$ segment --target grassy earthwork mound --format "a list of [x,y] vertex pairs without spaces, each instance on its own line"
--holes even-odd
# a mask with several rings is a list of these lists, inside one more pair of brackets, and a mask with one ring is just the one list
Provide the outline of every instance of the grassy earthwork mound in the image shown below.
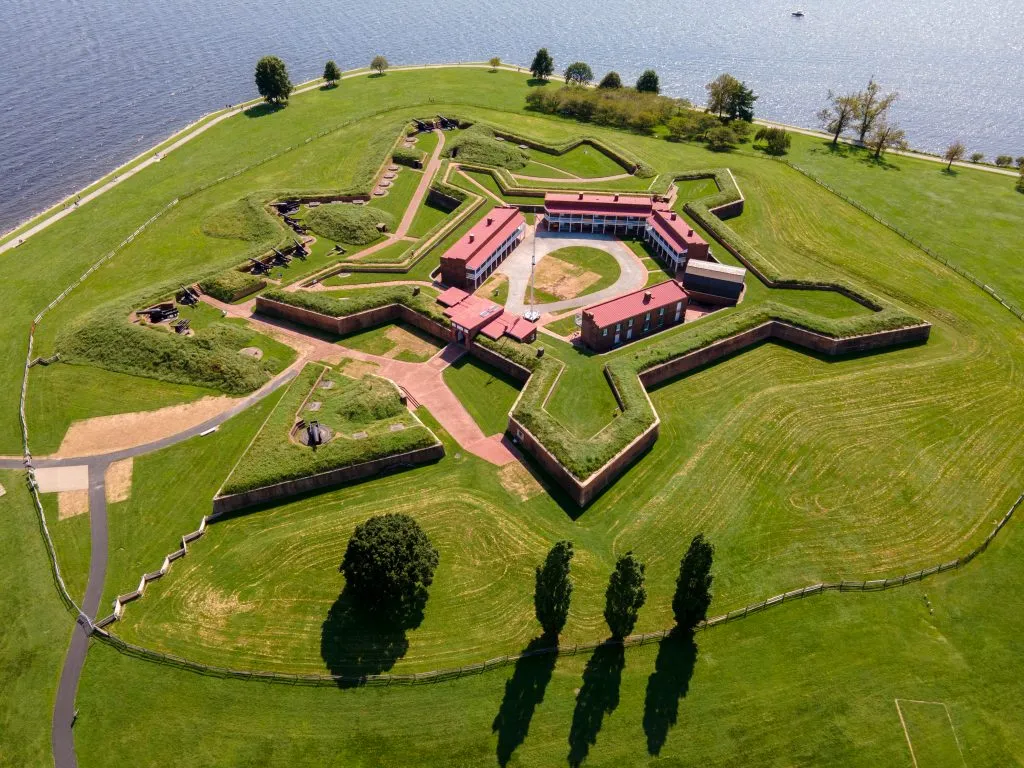
[[369,244],[380,238],[383,231],[389,231],[394,228],[395,220],[391,214],[371,206],[342,203],[321,205],[311,210],[306,217],[306,222],[313,231],[334,241],[358,245]]

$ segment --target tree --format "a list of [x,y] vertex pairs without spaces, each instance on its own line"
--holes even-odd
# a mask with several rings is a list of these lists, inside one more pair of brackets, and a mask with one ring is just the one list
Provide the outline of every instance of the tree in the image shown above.
[[881,86],[871,78],[866,89],[857,95],[857,104],[856,119],[858,123],[858,139],[862,144],[866,144],[869,133],[877,121],[885,116],[892,104],[898,97],[898,92],[893,92],[886,94],[881,94]]
[[540,48],[537,52],[531,65],[531,72],[534,78],[541,80],[546,80],[550,77],[554,70],[554,63],[552,58],[546,48]]
[[731,95],[726,108],[726,112],[728,117],[733,120],[741,120],[751,124],[754,118],[754,111],[753,106],[758,97],[752,90],[746,86],[745,82],[741,82]]
[[400,622],[415,615],[424,605],[439,559],[438,553],[421,527],[409,516],[402,514],[387,514],[373,517],[357,527],[349,541],[340,569],[346,579],[346,590],[350,590],[353,597],[366,611],[396,622]]
[[615,571],[611,575],[606,593],[606,604],[604,616],[614,638],[620,639],[628,635],[634,627],[640,610],[646,600],[646,591],[644,585],[645,566],[630,551],[617,560]]
[[667,125],[670,138],[675,141],[686,139],[691,140],[704,140],[708,132],[713,128],[720,125],[720,121],[712,115],[705,113],[693,111],[686,111],[668,120]]
[[957,162],[962,160],[966,153],[966,147],[962,142],[956,141],[948,146],[944,153],[943,159],[948,160],[947,171],[951,170],[951,166],[953,162]]
[[714,80],[704,86],[708,94],[707,112],[716,113],[720,117],[724,117],[728,106],[734,94],[741,84],[736,78],[727,73],[723,73]]
[[492,71],[496,71],[501,65],[501,58],[496,56],[489,59],[489,65]]
[[985,155],[981,152],[973,152],[970,157],[971,162],[976,164],[981,163],[984,159]]
[[573,586],[570,577],[570,562],[573,556],[573,544],[569,541],[559,541],[550,549],[543,566],[536,566],[535,577],[536,584],[534,598],[535,612],[545,634],[557,636],[564,626],[567,618]]
[[611,71],[605,75],[600,82],[598,87],[602,89],[618,89],[622,87],[621,79],[618,73],[614,71]]
[[567,83],[584,86],[589,84],[593,79],[593,74],[589,65],[584,62],[574,62],[567,67],[564,74],[564,78]]
[[703,534],[697,534],[692,540],[687,552],[681,561],[672,606],[676,622],[679,627],[686,630],[693,630],[705,618],[712,599],[711,587],[713,580],[711,573],[714,553],[714,546],[704,538]]
[[827,97],[828,103],[817,115],[821,124],[833,137],[832,145],[836,145],[841,134],[847,130],[857,113],[859,102],[858,94],[838,95],[830,90]]
[[284,62],[276,56],[265,56],[258,61],[255,71],[255,79],[259,94],[269,103],[276,104],[287,102],[289,96],[293,88],[288,76]]
[[995,165],[999,167],[1004,168],[1009,167],[1013,162],[1012,156],[1008,155],[999,155],[995,160]]
[[902,149],[906,147],[905,132],[895,123],[883,118],[882,120],[876,121],[864,145],[875,151],[873,157],[878,160],[887,149]]
[[1020,156],[1016,158],[1015,163],[1018,169],[1024,170],[1024,156]]
[[333,86],[337,84],[341,77],[341,73],[339,68],[333,60],[329,60],[325,65],[323,76],[328,85]]
[[1016,191],[1024,193],[1024,167],[1022,167],[1022,170],[1016,184]]
[[791,145],[791,138],[788,132],[781,128],[775,127],[760,127],[755,135],[755,141],[764,141],[766,145],[766,149],[769,154],[776,155],[782,155],[786,153]]
[[374,70],[379,74],[383,74],[386,69],[390,67],[388,60],[382,55],[376,55],[372,60],[369,67]]
[[736,134],[730,126],[726,125],[718,125],[707,131],[705,137],[709,147],[713,151],[726,151],[735,147],[737,140]]
[[643,72],[637,80],[635,89],[639,92],[658,94],[660,91],[660,85],[658,76],[654,70],[648,69]]

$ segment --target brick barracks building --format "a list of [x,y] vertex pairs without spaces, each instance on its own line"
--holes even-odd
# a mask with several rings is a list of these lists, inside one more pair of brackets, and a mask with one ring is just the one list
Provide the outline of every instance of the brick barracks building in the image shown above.
[[666,264],[677,277],[681,274],[688,259],[707,260],[710,255],[709,246],[680,215],[663,205],[656,205],[650,197],[612,194],[562,193],[548,193],[545,197],[545,224],[550,231],[639,236],[650,244],[652,252]]
[[441,279],[445,284],[471,292],[477,289],[515,248],[522,241],[526,231],[526,222],[519,209],[509,206],[501,206],[490,211],[484,219],[474,226],[441,257]]
[[684,321],[688,298],[687,291],[674,279],[609,300],[586,308],[582,311],[581,340],[592,350],[602,352],[624,343],[639,339],[680,324]]

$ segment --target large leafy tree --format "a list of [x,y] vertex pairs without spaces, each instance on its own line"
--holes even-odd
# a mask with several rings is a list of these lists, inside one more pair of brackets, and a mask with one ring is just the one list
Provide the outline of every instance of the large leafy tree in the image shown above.
[[293,87],[288,76],[285,64],[281,59],[275,56],[265,56],[258,61],[255,71],[255,79],[259,94],[269,103],[276,104],[287,102]]
[[728,73],[724,73],[705,85],[705,89],[708,95],[707,102],[707,110],[716,114],[720,117],[724,117],[734,94],[741,84],[735,77]]
[[604,616],[614,638],[620,639],[629,635],[635,625],[640,609],[646,601],[645,578],[645,566],[630,551],[617,560],[615,571],[611,575],[606,593],[606,604]]
[[672,606],[676,622],[679,627],[686,630],[692,630],[705,618],[712,599],[711,589],[713,578],[711,574],[714,552],[714,546],[704,538],[703,534],[697,534],[692,540],[687,552],[681,561]]
[[336,85],[341,78],[341,72],[337,64],[332,59],[326,62],[323,74],[323,78],[329,86]]
[[423,608],[439,559],[438,553],[421,527],[409,516],[402,514],[387,514],[371,518],[357,527],[349,541],[340,569],[346,579],[346,589],[360,606],[368,612],[397,623],[414,617]]
[[546,48],[541,48],[536,53],[531,66],[531,72],[534,78],[541,80],[545,80],[550,77],[554,70],[554,63],[552,58]]
[[374,70],[379,74],[383,74],[385,70],[389,68],[390,64],[384,55],[376,55],[371,61],[370,68]]
[[754,121],[754,103],[758,97],[744,82],[740,82],[738,86],[732,93],[726,108],[726,113],[729,118],[733,120],[741,120],[749,123]]
[[559,541],[550,550],[543,565],[537,566],[535,574],[536,582],[534,600],[536,616],[542,627],[545,634],[557,636],[564,627],[567,619],[573,587],[570,577],[570,565],[573,555],[573,544],[569,541]]
[[578,85],[588,85],[593,79],[593,73],[589,65],[584,62],[577,62],[571,64],[565,69],[564,77],[567,83]]
[[648,69],[641,74],[636,83],[636,90],[639,92],[644,92],[658,94],[660,91],[660,85],[658,76],[653,69]]
[[884,119],[889,109],[898,97],[898,92],[883,93],[880,85],[871,78],[866,89],[858,94],[858,103],[856,115],[858,138],[861,143],[868,143],[868,138],[877,121]]
[[598,87],[604,89],[618,89],[622,87],[622,83],[620,75],[614,71],[610,71],[601,80]]
[[906,136],[904,131],[895,123],[887,119],[875,122],[864,145],[874,150],[874,159],[880,159],[883,153],[889,149],[904,149],[906,145]]
[[859,108],[860,98],[858,94],[839,95],[829,90],[826,105],[817,115],[821,124],[833,137],[832,144],[837,145],[839,136],[849,128],[856,117]]

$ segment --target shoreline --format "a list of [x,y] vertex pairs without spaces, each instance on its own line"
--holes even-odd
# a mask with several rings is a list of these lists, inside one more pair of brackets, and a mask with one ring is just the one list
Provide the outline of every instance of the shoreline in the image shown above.
[[[257,97],[204,114],[85,186],[31,215],[10,229],[0,234],[0,254],[18,247],[26,240],[72,212],[84,204],[119,184],[220,122],[262,102],[262,97]],[[831,135],[821,130],[794,125],[764,118],[755,118],[754,124],[781,128],[806,136],[831,139]],[[490,67],[489,62],[455,62],[406,65],[391,67],[389,71],[410,71],[435,68]],[[1012,177],[1019,175],[1016,170],[1000,168],[990,164],[956,161],[952,166]],[[943,164],[947,161],[936,155],[912,148],[905,150],[888,150],[888,154]],[[292,95],[299,95],[321,86],[324,82],[322,78],[315,78],[295,85]],[[342,80],[367,74],[371,71],[368,66],[342,72]],[[529,72],[528,68],[503,62],[498,69],[520,73]],[[856,140],[842,137],[838,141],[849,146],[862,147]],[[563,76],[551,75],[550,81],[564,81]],[[702,105],[692,103],[694,109],[701,109]]]

